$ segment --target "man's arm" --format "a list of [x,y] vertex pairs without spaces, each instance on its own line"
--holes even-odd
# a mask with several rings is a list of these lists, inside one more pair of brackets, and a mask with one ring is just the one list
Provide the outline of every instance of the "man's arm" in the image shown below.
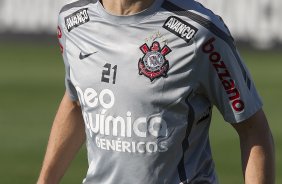
[[77,103],[72,101],[71,100],[67,93],[65,93],[60,105],[54,121],[51,131],[47,148],[42,168],[37,184],[58,184],[75,155],[78,151],[85,140],[85,135],[84,124],[83,119],[81,114],[81,110]]
[[243,170],[245,182],[247,184],[275,184],[275,165],[274,144],[271,132],[266,118],[262,109],[254,115],[250,118],[241,123],[233,125],[239,135],[240,140],[242,163]]

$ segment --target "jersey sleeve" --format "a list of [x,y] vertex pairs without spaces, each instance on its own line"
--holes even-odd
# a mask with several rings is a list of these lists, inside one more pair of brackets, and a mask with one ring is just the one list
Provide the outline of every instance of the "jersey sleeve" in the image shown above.
[[211,34],[202,38],[198,45],[198,51],[197,55],[198,61],[199,72],[197,72],[197,78],[200,85],[201,93],[208,97],[213,104],[217,107],[227,122],[236,123],[243,121],[250,117],[262,107],[262,102],[259,96],[252,80],[250,74],[245,65],[242,61],[232,40],[231,36],[218,37],[213,34]]
[[76,90],[72,82],[70,77],[71,73],[71,69],[70,64],[68,59],[68,55],[69,51],[67,47],[67,43],[68,39],[65,31],[64,20],[61,15],[59,15],[58,22],[57,32],[57,36],[59,41],[60,50],[63,57],[65,68],[65,84],[66,90],[73,101],[78,101],[78,98]]

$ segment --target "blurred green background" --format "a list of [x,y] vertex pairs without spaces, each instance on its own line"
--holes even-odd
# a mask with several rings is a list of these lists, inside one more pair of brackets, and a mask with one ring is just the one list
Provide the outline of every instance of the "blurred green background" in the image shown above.
[[[61,98],[64,92],[64,68],[59,49],[56,42],[2,42],[0,44],[0,118],[0,184],[31,184],[36,182],[39,173],[45,150],[52,122]],[[276,147],[277,184],[282,183],[282,129],[280,124],[281,106],[281,102],[280,98],[282,87],[282,53],[278,51],[256,51],[248,49],[239,48],[242,56],[251,72],[264,103],[264,109],[268,117],[271,128],[275,139]],[[230,125],[224,122],[224,121],[215,109],[212,125],[210,132],[213,153],[219,178],[222,184],[238,184],[243,183],[241,171],[241,166],[239,144],[238,136]],[[74,161],[63,179],[62,184],[75,184],[80,183],[86,173],[87,165],[86,152],[84,146]]]

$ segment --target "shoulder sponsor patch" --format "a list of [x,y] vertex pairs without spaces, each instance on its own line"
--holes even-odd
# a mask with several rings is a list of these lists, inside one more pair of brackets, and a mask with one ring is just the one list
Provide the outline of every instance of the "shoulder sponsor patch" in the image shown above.
[[174,16],[170,16],[166,21],[163,26],[163,28],[164,28],[176,35],[184,40],[185,40],[188,44],[193,37],[194,37],[198,30],[198,29],[185,21],[179,18]]
[[87,10],[88,12],[88,8],[83,8],[85,9],[81,9],[66,17],[65,16],[65,21],[66,27],[69,32],[73,29],[89,21],[90,20]]

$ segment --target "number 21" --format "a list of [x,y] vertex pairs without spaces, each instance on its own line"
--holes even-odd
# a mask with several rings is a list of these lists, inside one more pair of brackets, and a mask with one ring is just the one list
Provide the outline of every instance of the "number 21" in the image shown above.
[[102,71],[102,75],[101,80],[103,82],[110,83],[111,71],[112,70],[113,70],[112,81],[112,82],[114,85],[116,81],[117,65],[115,65],[112,67],[113,66],[109,63],[106,63],[104,66],[105,69]]

